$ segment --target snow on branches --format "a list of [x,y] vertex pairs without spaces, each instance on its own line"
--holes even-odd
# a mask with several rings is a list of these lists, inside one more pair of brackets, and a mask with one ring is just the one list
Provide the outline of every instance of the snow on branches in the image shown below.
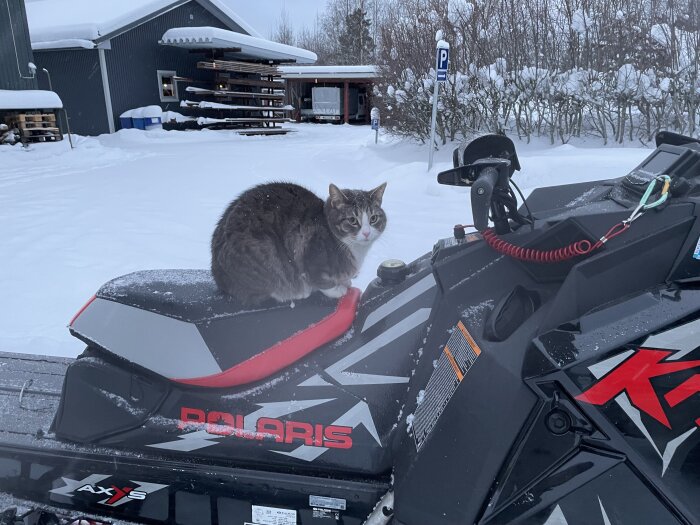
[[377,89],[386,125],[396,133],[424,140],[428,140],[431,103],[434,90],[435,41],[442,39],[451,44],[450,69],[440,97],[441,109],[436,127],[440,143],[471,136],[476,133],[506,130],[526,138],[545,135],[553,142],[566,142],[573,136],[595,135],[613,143],[639,139],[649,142],[660,128],[698,135],[700,98],[699,63],[700,12],[690,13],[691,2],[631,4],[620,0],[493,0],[390,0],[381,28],[382,49],[378,52],[384,81]]

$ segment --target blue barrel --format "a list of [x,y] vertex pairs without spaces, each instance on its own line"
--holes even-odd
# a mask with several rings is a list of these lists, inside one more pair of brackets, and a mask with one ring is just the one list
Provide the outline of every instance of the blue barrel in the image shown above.
[[145,129],[149,130],[150,129],[157,129],[162,128],[162,117],[148,117],[143,119],[145,122]]
[[141,130],[145,130],[146,128],[146,120],[148,119],[141,117],[132,117],[133,124],[133,128]]
[[133,125],[132,114],[133,110],[128,110],[120,115],[120,127],[123,129],[130,129],[134,127]]

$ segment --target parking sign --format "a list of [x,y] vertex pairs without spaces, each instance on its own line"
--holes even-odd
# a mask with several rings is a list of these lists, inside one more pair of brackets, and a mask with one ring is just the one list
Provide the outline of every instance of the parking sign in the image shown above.
[[447,77],[447,73],[449,58],[449,49],[447,48],[439,47],[437,50],[437,82],[445,82]]

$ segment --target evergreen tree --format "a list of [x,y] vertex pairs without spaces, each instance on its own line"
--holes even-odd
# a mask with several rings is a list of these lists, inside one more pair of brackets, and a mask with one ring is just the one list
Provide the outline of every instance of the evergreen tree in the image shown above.
[[338,37],[339,54],[341,62],[346,65],[358,65],[367,63],[373,61],[373,55],[375,44],[370,32],[371,21],[367,17],[367,13],[360,8],[357,8],[345,17],[345,23]]

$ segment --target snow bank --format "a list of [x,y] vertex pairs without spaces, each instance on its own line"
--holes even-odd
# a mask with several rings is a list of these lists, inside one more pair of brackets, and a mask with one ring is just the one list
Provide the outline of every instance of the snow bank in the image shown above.
[[[469,189],[437,185],[435,173],[451,167],[451,146],[436,152],[434,172],[426,173],[428,147],[409,142],[396,142],[380,133],[377,146],[370,126],[322,126],[307,124],[285,124],[296,133],[281,137],[242,137],[232,130],[191,132],[126,130],[98,137],[73,137],[77,149],[71,150],[68,141],[42,144],[25,150],[0,146],[0,226],[0,240],[5,278],[0,283],[0,350],[75,357],[85,346],[67,333],[66,324],[103,283],[134,271],[157,268],[210,268],[210,235],[227,204],[249,186],[280,178],[305,185],[320,196],[327,196],[329,182],[348,188],[373,188],[388,181],[383,206],[389,219],[387,228],[369,252],[354,285],[363,290],[376,275],[376,268],[384,259],[397,258],[408,262],[430,251],[436,239],[452,236],[452,225],[471,222]],[[522,168],[513,178],[526,194],[538,187],[621,176],[642,161],[650,150],[636,147],[602,148],[579,142],[577,147],[548,147],[545,139],[531,144],[516,143]]]
[[0,110],[28,110],[59,109],[64,107],[60,98],[55,92],[42,90],[0,90]]
[[179,123],[184,122],[195,120],[194,118],[185,116],[180,113],[172,111],[164,111],[162,115],[162,122],[165,123],[169,122],[174,121]]
[[161,118],[163,111],[161,107],[156,105],[151,105],[144,107],[138,108],[131,110],[131,118]]

